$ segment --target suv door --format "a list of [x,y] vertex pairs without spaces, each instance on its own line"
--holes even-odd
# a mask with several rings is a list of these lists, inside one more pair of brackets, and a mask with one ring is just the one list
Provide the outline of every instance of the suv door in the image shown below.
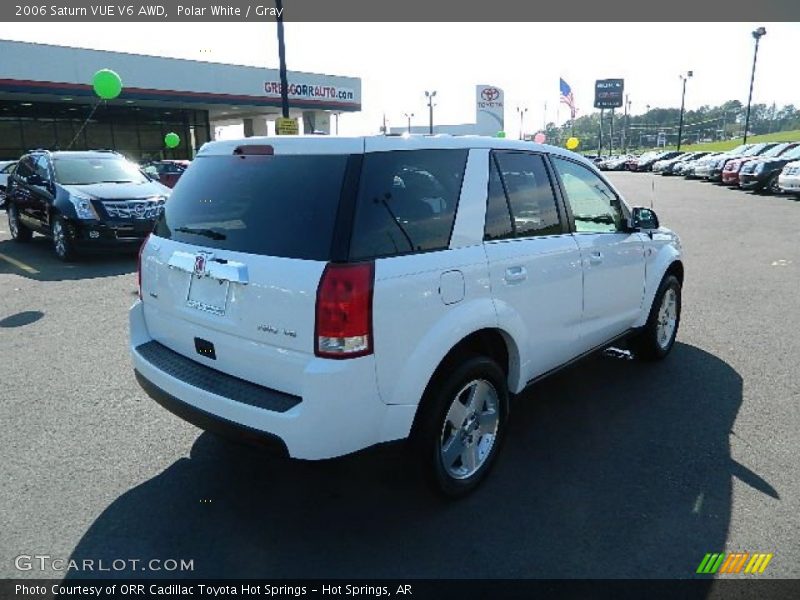
[[35,156],[27,155],[21,158],[14,173],[9,179],[7,190],[9,202],[13,202],[18,212],[18,217],[23,224],[29,227],[38,228],[38,220],[34,219],[35,209],[35,197],[29,182],[34,175],[34,166]]
[[584,275],[584,300],[582,326],[582,346],[587,350],[598,346],[627,331],[640,315],[644,295],[645,273],[644,241],[641,234],[628,232],[620,198],[602,178],[584,165],[565,158],[552,156],[552,161],[559,178],[578,245],[581,251]]
[[45,229],[49,228],[49,220],[50,208],[53,202],[53,179],[48,157],[44,153],[33,158],[34,181],[29,180],[29,191],[31,195],[31,201],[30,214],[37,222],[40,228]]
[[520,366],[524,381],[528,381],[574,358],[579,340],[583,292],[580,248],[569,231],[565,213],[559,203],[544,157],[539,154],[514,151],[496,151],[491,153],[484,244],[489,264],[491,287],[501,327],[514,327],[514,319],[521,319],[525,349]]

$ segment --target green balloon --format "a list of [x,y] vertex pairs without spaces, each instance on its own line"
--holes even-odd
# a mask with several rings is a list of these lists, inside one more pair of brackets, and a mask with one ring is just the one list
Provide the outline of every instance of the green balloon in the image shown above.
[[119,96],[122,90],[122,82],[120,76],[115,72],[109,69],[103,69],[96,72],[93,77],[92,82],[93,88],[95,92],[101,99],[110,100]]
[[505,131],[498,131],[496,135],[497,138],[505,138],[506,136],[506,135]]
[[180,139],[179,135],[173,132],[168,132],[165,136],[164,140],[165,144],[168,148],[173,148],[177,147],[180,143]]

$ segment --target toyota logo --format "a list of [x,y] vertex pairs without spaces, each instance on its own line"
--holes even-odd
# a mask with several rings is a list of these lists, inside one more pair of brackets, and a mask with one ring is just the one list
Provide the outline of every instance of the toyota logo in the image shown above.
[[499,99],[500,95],[500,91],[497,88],[491,87],[485,88],[481,91],[481,96],[484,101],[489,102],[493,102]]
[[137,218],[142,218],[145,216],[147,208],[144,203],[138,203],[133,206],[134,213]]

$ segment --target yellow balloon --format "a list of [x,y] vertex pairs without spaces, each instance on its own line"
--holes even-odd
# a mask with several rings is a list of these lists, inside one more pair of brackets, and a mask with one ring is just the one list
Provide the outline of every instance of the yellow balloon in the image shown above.
[[566,145],[567,149],[572,150],[576,149],[579,146],[580,142],[578,138],[574,137],[571,137],[567,140]]

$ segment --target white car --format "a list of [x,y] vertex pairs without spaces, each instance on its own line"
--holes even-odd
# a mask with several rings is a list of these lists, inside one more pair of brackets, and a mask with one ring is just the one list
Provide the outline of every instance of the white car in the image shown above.
[[795,161],[785,165],[780,174],[778,180],[778,186],[781,191],[787,193],[794,194],[800,197],[800,161]]
[[16,161],[0,161],[0,208],[4,208],[6,201],[6,190],[8,177],[13,171],[16,166]]
[[472,490],[489,470],[507,430],[510,397],[555,370],[629,336],[636,355],[656,360],[670,353],[679,325],[684,267],[678,235],[661,226],[650,208],[629,209],[619,192],[585,158],[559,148],[497,138],[437,136],[363,137],[282,136],[207,143],[183,176],[140,254],[140,298],[130,309],[130,346],[136,377],[147,393],[169,410],[202,428],[240,435],[300,459],[327,459],[385,442],[408,438],[435,487],[452,496]]

